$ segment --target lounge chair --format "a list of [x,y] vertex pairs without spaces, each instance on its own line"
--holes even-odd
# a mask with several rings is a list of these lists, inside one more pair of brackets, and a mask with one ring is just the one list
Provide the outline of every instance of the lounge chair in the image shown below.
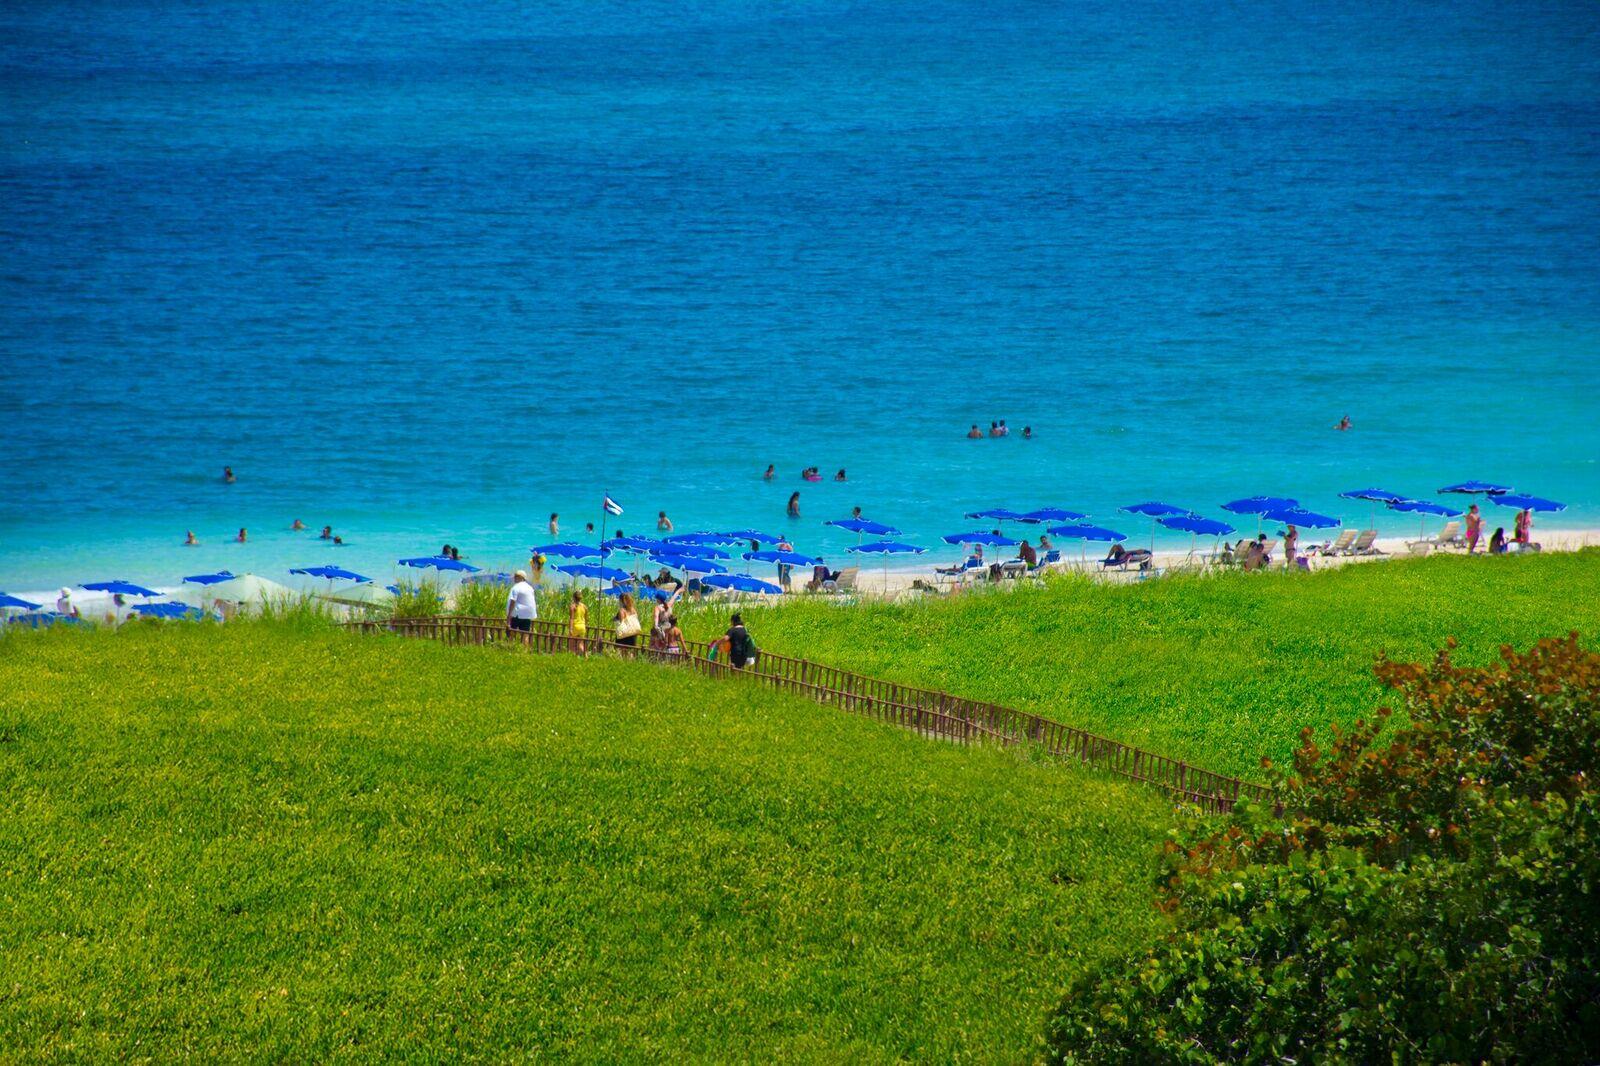
[[837,577],[831,580],[824,581],[821,586],[822,591],[830,593],[838,593],[856,590],[856,581],[859,574],[859,567],[848,567],[838,572]]
[[1352,529],[1344,529],[1336,540],[1315,548],[1307,549],[1307,555],[1312,552],[1324,556],[1335,556],[1343,554],[1353,545],[1357,538],[1358,532]]
[[1435,547],[1435,542],[1431,539],[1426,540],[1407,542],[1407,548],[1410,554],[1421,557],[1429,554],[1431,550]]
[[985,568],[983,562],[975,556],[969,556],[964,562],[958,565],[949,567],[935,567],[936,580],[945,580],[958,581],[972,571]]
[[1129,565],[1134,565],[1142,572],[1150,569],[1153,557],[1150,550],[1141,548],[1126,552],[1118,558],[1113,559],[1109,556],[1101,561],[1102,570],[1113,569],[1125,571]]
[[1383,554],[1381,550],[1374,547],[1378,531],[1369,529],[1360,532],[1355,541],[1340,553],[1347,556],[1359,556]]
[[1448,522],[1434,540],[1437,547],[1465,547],[1466,540],[1462,530],[1462,522],[1452,520]]

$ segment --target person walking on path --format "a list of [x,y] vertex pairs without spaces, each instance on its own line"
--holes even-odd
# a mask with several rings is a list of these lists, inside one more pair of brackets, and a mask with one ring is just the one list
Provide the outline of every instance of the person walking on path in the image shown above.
[[616,642],[631,649],[637,647],[642,627],[635,604],[634,596],[630,593],[623,593],[619,600],[615,629]]
[[579,591],[573,590],[569,606],[569,631],[573,650],[581,656],[586,655],[587,618],[587,608]]
[[508,593],[506,612],[507,627],[511,630],[531,633],[533,621],[537,619],[537,602],[534,587],[529,583],[527,575],[523,570],[517,570],[514,575],[514,581]]
[[741,615],[737,612],[732,615],[730,627],[726,635],[728,650],[728,661],[735,669],[742,669],[749,663],[753,663],[757,657],[758,653],[756,646],[743,623]]
[[1482,535],[1483,520],[1478,504],[1472,504],[1469,508],[1466,518],[1466,540],[1468,555],[1473,554]]

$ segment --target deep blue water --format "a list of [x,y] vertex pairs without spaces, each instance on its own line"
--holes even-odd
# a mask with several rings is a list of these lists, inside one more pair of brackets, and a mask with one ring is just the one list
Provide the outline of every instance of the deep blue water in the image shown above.
[[[0,589],[119,577],[156,582],[217,565],[267,574],[328,559],[387,576],[394,558],[455,542],[481,562],[514,562],[558,510],[568,532],[595,518],[603,491],[622,501],[631,533],[665,507],[681,528],[785,524],[784,499],[802,488],[801,549],[839,549],[818,523],[858,505],[927,544],[975,505],[1076,506],[1116,525],[1115,506],[1155,496],[1214,514],[1223,499],[1270,491],[1358,518],[1336,492],[1373,483],[1416,494],[1468,476],[1503,480],[1572,505],[1545,525],[1600,524],[1600,12],[1595,4],[789,3],[458,5],[12,2],[0,21]],[[1003,417],[1039,439],[967,442],[965,427]],[[346,534],[341,554],[286,532],[293,517]],[[849,484],[799,485],[799,468],[849,469]],[[188,528],[207,546],[177,547]],[[223,543],[246,525],[251,545]]]

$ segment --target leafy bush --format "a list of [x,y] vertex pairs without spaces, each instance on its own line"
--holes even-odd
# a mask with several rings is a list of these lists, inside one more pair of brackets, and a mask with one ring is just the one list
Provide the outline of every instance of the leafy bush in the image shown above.
[[459,616],[501,618],[505,617],[508,586],[495,584],[464,583],[455,590],[451,600],[449,613]]
[[1575,637],[1542,642],[1525,656],[1504,648],[1497,667],[1456,668],[1445,651],[1426,667],[1379,660],[1379,679],[1399,693],[1410,723],[1379,745],[1392,716],[1390,708],[1339,733],[1325,752],[1306,734],[1291,771],[1277,778],[1281,813],[1243,806],[1220,828],[1197,823],[1169,839],[1159,902],[1176,917],[1176,929],[1160,947],[1140,957],[1090,971],[1074,983],[1052,1025],[1051,1050],[1058,1061],[1428,1061],[1591,1061],[1600,1050],[1600,801],[1592,788],[1600,741],[1600,656],[1582,650]]
[[401,619],[430,617],[444,613],[444,599],[436,582],[429,580],[414,583],[404,582],[397,585],[398,593],[392,602],[390,610],[393,617]]

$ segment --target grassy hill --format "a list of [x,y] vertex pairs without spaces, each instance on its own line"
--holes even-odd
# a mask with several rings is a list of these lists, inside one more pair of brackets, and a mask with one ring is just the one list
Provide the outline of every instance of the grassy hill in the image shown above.
[[[779,608],[744,612],[758,644],[775,651],[1026,709],[1217,770],[1258,778],[1260,756],[1285,757],[1302,727],[1352,719],[1382,699],[1370,669],[1379,650],[1408,659],[1426,658],[1453,636],[1461,642],[1458,662],[1486,663],[1505,642],[1524,649],[1538,638],[1577,630],[1591,642],[1600,632],[1600,549],[1581,552],[1524,557],[1450,557],[1369,564],[1307,574],[1232,574],[1110,585],[1068,579],[929,602],[861,605],[843,610],[836,601],[798,599]],[[703,637],[725,623],[725,612],[701,612],[690,618],[691,635]]]
[[594,1059],[665,1057],[887,1060],[1027,1057],[1073,967],[1154,935],[1149,862],[1171,812],[1154,792],[1005,752],[953,748],[795,699],[635,663],[581,662],[255,624],[228,628],[133,626],[119,632],[14,634],[0,641],[0,807],[6,827],[0,857],[0,1057],[289,1059],[557,1055]]

